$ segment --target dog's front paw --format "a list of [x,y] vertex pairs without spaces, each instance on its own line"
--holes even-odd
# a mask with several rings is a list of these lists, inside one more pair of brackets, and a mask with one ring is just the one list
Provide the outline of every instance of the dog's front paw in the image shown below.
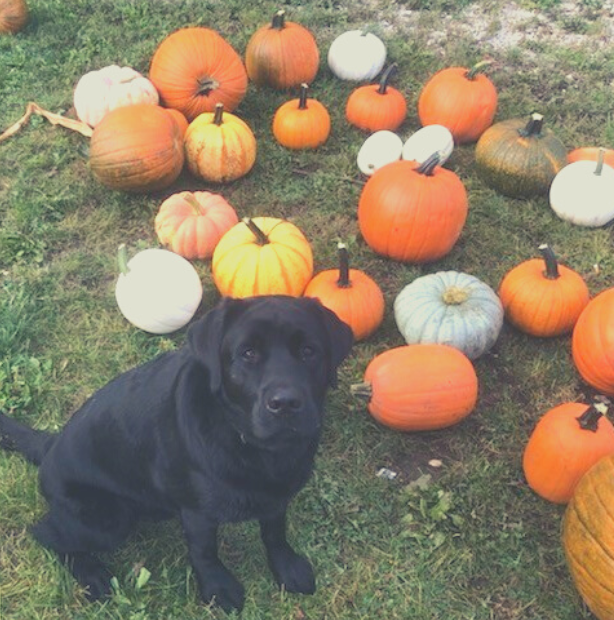
[[269,554],[269,564],[275,578],[279,585],[289,592],[305,594],[313,594],[316,588],[314,571],[310,563],[305,557],[298,554],[288,547]]
[[227,614],[234,610],[241,611],[244,604],[244,589],[240,582],[224,567],[220,567],[209,571],[202,575],[202,579],[200,585],[201,597],[206,604],[213,603],[222,608]]

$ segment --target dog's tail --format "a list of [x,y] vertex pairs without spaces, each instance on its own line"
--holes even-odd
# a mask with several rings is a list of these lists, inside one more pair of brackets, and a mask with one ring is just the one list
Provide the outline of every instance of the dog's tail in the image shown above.
[[10,451],[15,451],[21,454],[29,461],[37,465],[39,465],[56,438],[54,434],[47,432],[33,429],[26,425],[16,421],[0,412],[0,448]]

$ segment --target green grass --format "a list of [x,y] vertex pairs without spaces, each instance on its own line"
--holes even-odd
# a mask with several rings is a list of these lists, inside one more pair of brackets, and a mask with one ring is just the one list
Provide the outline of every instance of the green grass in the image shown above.
[[[287,16],[314,30],[323,61],[312,91],[332,111],[332,136],[315,152],[290,153],[275,143],[269,130],[273,112],[289,95],[251,86],[237,113],[253,127],[260,146],[256,166],[248,177],[218,189],[241,215],[270,215],[292,219],[312,242],[317,270],[333,267],[338,237],[348,243],[354,265],[378,279],[388,307],[383,325],[371,339],[357,345],[341,370],[339,388],[329,399],[328,423],[313,479],[292,505],[290,536],[316,566],[319,590],[312,598],[279,593],[267,571],[255,524],[224,527],[221,554],[247,587],[244,619],[398,620],[569,620],[588,619],[566,569],[559,533],[563,509],[533,495],[522,478],[521,451],[537,418],[551,406],[581,397],[583,387],[571,363],[569,337],[545,341],[525,336],[506,325],[494,350],[474,363],[481,383],[477,409],[461,424],[439,432],[403,434],[378,426],[348,391],[375,354],[403,342],[392,317],[392,303],[400,288],[418,276],[447,268],[472,273],[495,288],[507,269],[536,254],[537,245],[547,241],[562,259],[585,277],[593,295],[611,285],[614,268],[611,227],[589,231],[556,219],[545,198],[523,201],[503,198],[485,186],[475,173],[472,145],[457,148],[448,164],[466,184],[471,210],[459,243],[447,257],[428,265],[397,264],[375,255],[360,238],[355,214],[362,183],[354,159],[365,136],[345,123],[344,104],[354,85],[334,80],[325,63],[329,43],[344,30],[371,24],[388,45],[390,59],[400,64],[395,84],[408,97],[408,116],[399,133],[405,138],[420,126],[415,112],[420,87],[433,72],[448,65],[468,65],[486,56],[496,61],[490,74],[500,93],[498,120],[540,111],[569,148],[586,144],[612,146],[611,87],[614,65],[611,55],[585,46],[573,48],[545,39],[503,49],[476,42],[469,33],[430,43],[430,35],[484,2],[419,1],[354,3],[347,0],[286,1]],[[0,145],[0,409],[40,428],[58,429],[89,394],[123,370],[182,344],[186,330],[162,337],[141,333],[125,321],[114,304],[115,248],[124,241],[132,251],[157,245],[152,222],[160,202],[175,190],[209,187],[184,173],[172,187],[155,195],[130,195],[103,188],[87,169],[88,140],[35,117],[15,136]],[[128,64],[145,73],[156,45],[171,31],[189,24],[215,27],[242,53],[251,33],[279,8],[270,1],[123,0],[30,0],[31,22],[21,34],[0,38],[0,130],[20,118],[29,100],[55,112],[71,113],[73,87],[84,72],[113,63]],[[177,522],[142,526],[124,547],[107,559],[118,578],[118,596],[105,604],[89,604],[56,560],[31,540],[26,528],[45,512],[34,469],[15,456],[0,454],[0,619],[5,620],[171,619],[222,618],[222,613],[200,604]],[[601,32],[601,3],[586,0],[573,18],[564,16],[556,0],[522,1],[521,7],[542,11],[574,33]],[[201,315],[218,300],[207,262],[195,263],[205,285]],[[416,28],[396,18],[401,9],[417,13]],[[380,466],[399,473],[394,481],[376,477]],[[145,584],[136,579],[142,565],[152,574]],[[497,7],[489,6],[493,29],[497,27]]]

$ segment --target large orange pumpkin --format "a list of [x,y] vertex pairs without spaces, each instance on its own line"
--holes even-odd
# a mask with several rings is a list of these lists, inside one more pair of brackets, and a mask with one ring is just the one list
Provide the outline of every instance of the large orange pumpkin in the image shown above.
[[352,394],[368,400],[367,409],[377,421],[394,429],[405,431],[436,430],[453,425],[469,415],[476,405],[478,393],[478,379],[471,361],[456,348],[441,344],[413,344],[390,349],[373,358],[367,367],[363,383],[351,386]]
[[583,379],[590,385],[602,393],[614,397],[614,288],[609,288],[592,299],[581,313],[574,328],[572,338],[572,354],[575,365]]
[[280,10],[275,15],[270,25],[263,26],[256,31],[249,40],[245,53],[245,63],[249,78],[259,85],[266,85],[281,89],[285,89],[305,83],[311,83],[317,74],[319,63],[319,51],[313,35],[308,29],[297,23],[285,20],[285,11]]
[[214,30],[201,27],[190,27],[175,31],[163,40],[152,57],[149,77],[158,90],[163,104],[180,110],[190,122],[203,112],[213,112],[217,103],[222,103],[225,109],[232,112],[244,97],[247,89],[247,75],[240,56],[225,39]]
[[301,296],[313,274],[313,258],[310,244],[297,226],[285,220],[269,217],[245,218],[226,233],[219,242],[214,250],[211,267],[214,281],[221,295],[241,298],[245,297],[272,294],[284,294],[294,296]]
[[154,191],[168,186],[179,176],[184,162],[183,137],[178,123],[165,109],[150,104],[136,104],[118,108],[106,114],[94,129],[90,143],[89,162],[92,172],[101,183],[114,189],[138,192]]
[[436,164],[440,158],[436,155],[421,164],[413,161],[398,161],[387,164],[375,172],[365,184],[360,197],[358,209],[358,219],[360,230],[367,244],[378,253],[396,260],[420,263],[436,260],[447,254],[458,240],[468,213],[468,198],[464,185],[455,173]]

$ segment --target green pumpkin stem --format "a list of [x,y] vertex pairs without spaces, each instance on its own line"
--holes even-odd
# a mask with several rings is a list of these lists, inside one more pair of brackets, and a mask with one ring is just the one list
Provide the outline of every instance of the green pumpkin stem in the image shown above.
[[298,108],[302,110],[307,109],[307,102],[309,86],[305,83],[300,84],[299,104]]
[[602,173],[605,157],[606,150],[603,148],[599,148],[596,168],[594,172],[595,175],[600,176]]
[[349,288],[351,284],[349,277],[349,258],[347,248],[345,244],[339,241],[338,246],[339,268],[339,277],[337,281],[338,287],[343,288]]
[[544,273],[545,277],[552,280],[558,279],[560,276],[558,268],[558,263],[555,255],[552,249],[546,244],[541,244],[538,248],[544,259],[545,263],[546,269]]
[[474,80],[477,76],[480,73],[487,67],[491,65],[494,62],[491,60],[484,60],[479,62],[474,65],[466,72],[465,77],[470,80]]
[[386,70],[382,75],[380,79],[379,86],[377,93],[382,95],[386,94],[389,80],[391,76],[398,68],[397,64],[393,62]]
[[245,217],[242,221],[256,237],[256,240],[259,245],[264,245],[270,242],[265,234],[253,221],[250,217]]
[[366,382],[359,383],[350,385],[350,392],[352,395],[364,400],[369,401],[372,396],[372,386],[370,382]]
[[580,427],[584,430],[588,430],[593,432],[597,432],[599,419],[606,414],[608,409],[606,403],[592,403],[583,414],[576,418]]
[[120,273],[126,276],[130,271],[128,264],[127,252],[126,245],[123,243],[118,246],[118,262]]
[[224,108],[223,103],[216,103],[215,108],[213,120],[213,124],[220,126],[223,124],[223,116]]
[[283,9],[279,9],[272,19],[271,29],[272,28],[280,30],[285,28],[285,12]]
[[440,153],[437,151],[427,158],[419,167],[415,169],[418,173],[427,175],[428,176],[432,176],[435,168],[440,164],[441,158]]
[[543,123],[543,115],[537,113],[533,113],[530,119],[525,128],[518,132],[524,137],[528,137],[540,135],[542,129]]

